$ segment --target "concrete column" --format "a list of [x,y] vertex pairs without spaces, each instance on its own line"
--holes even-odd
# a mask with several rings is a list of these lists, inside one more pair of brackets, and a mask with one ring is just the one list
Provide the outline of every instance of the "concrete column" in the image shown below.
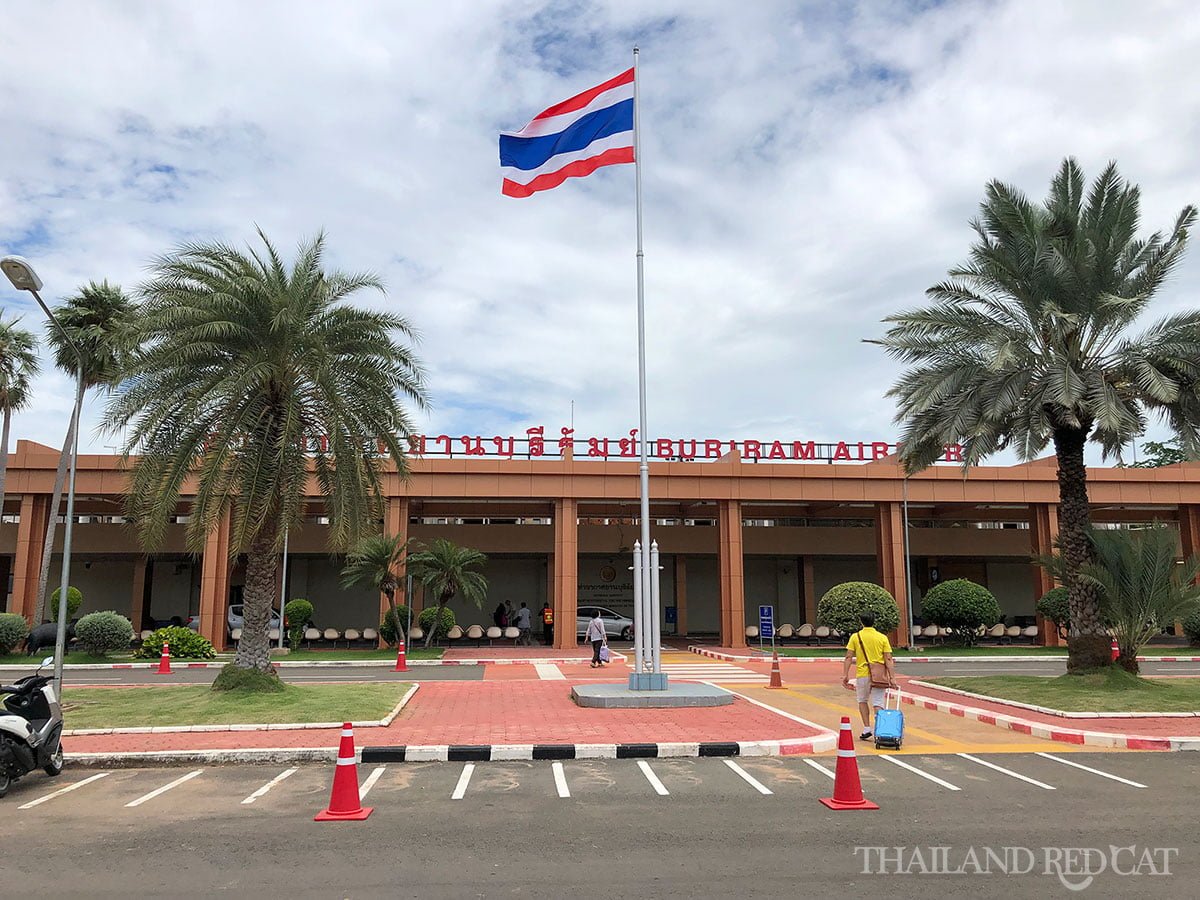
[[718,520],[719,542],[718,563],[721,641],[722,646],[737,648],[746,647],[745,633],[744,565],[741,503],[735,500],[721,500],[718,507]]
[[31,625],[39,624],[35,620],[40,608],[40,598],[36,597],[49,514],[49,496],[26,494],[21,497],[17,542],[13,568],[12,612],[23,615]]
[[[1056,504],[1038,504],[1030,506],[1031,556],[1048,556],[1054,552],[1054,543],[1058,536],[1058,509]],[[1056,586],[1054,579],[1043,567],[1033,563],[1031,570],[1035,602],[1041,599],[1044,594]],[[1062,642],[1054,623],[1038,615],[1036,620],[1039,631],[1039,643],[1044,646],[1061,646]],[[1181,527],[1183,517],[1181,508]]]
[[[403,541],[407,541],[409,537],[410,501],[409,497],[392,497],[387,500],[384,528],[386,537],[398,537]],[[396,592],[396,602],[411,606],[410,599],[406,595],[406,578],[402,577]],[[382,622],[389,607],[386,595],[381,591],[379,601],[379,621]],[[378,642],[378,647],[383,650],[387,645],[381,636]]]
[[231,563],[229,542],[230,538],[231,516],[227,513],[219,522],[216,528],[208,535],[202,560],[200,599],[200,633],[214,644],[215,649],[225,649],[227,634],[227,614]]
[[817,617],[817,607],[818,599],[816,595],[814,565],[812,557],[806,556],[802,558],[805,623],[816,625]]
[[878,504],[875,511],[876,531],[876,552],[880,583],[895,599],[899,610],[900,622],[894,634],[894,645],[903,647],[909,644],[908,613],[909,604],[908,587],[905,577],[904,542],[902,507],[899,503],[883,502]]
[[145,591],[147,572],[147,557],[139,556],[134,563],[131,593],[131,613],[130,617],[132,626],[135,633],[141,633],[144,611]]
[[676,607],[676,635],[686,637],[688,633],[687,611],[688,607],[687,596],[687,570],[686,557],[681,553],[675,553],[675,585]]
[[577,647],[576,625],[578,597],[578,501],[572,498],[562,498],[555,501],[554,510],[554,551],[548,567],[553,573],[553,588],[551,604],[554,612],[555,624],[554,647],[566,651]]

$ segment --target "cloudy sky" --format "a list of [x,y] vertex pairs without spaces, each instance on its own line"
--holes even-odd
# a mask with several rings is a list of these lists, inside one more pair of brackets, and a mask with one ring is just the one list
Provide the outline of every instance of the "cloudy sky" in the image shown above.
[[[326,228],[333,266],[380,273],[388,296],[362,296],[407,315],[419,330],[434,408],[420,423],[426,433],[516,435],[538,423],[554,434],[573,417],[577,433],[619,436],[637,425],[633,168],[618,165],[526,200],[501,197],[497,131],[518,129],[538,111],[626,69],[640,44],[650,431],[656,437],[894,440],[891,403],[883,395],[898,369],[862,339],[879,335],[883,315],[922,302],[924,290],[966,255],[972,218],[988,179],[1004,179],[1040,198],[1063,155],[1076,155],[1091,176],[1111,157],[1142,187],[1146,231],[1167,226],[1184,203],[1200,201],[1200,9],[1188,2],[794,2],[699,0],[356,2],[71,2],[11,0],[0,35],[0,251],[33,259],[52,299],[100,277],[134,288],[152,257],[187,239],[249,240],[257,223],[284,249]],[[17,417],[13,436],[59,444],[71,398],[69,378],[45,366],[33,408]],[[1200,303],[1200,248],[1195,248],[1156,305],[1160,314]],[[41,328],[27,297],[3,284],[0,307]],[[83,444],[99,452],[114,441],[93,430],[100,402],[92,400]]]

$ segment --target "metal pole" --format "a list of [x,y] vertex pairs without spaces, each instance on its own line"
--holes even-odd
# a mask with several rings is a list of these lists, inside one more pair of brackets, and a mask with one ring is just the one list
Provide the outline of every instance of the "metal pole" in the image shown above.
[[634,629],[635,641],[635,656],[634,675],[630,677],[633,684],[638,684],[638,677],[642,671],[642,653],[645,642],[643,631],[644,616],[642,583],[640,577],[642,569],[642,555],[641,544],[639,540],[635,540],[633,551],[633,565],[631,569],[634,574],[633,584],[635,625]]
[[904,588],[907,612],[908,648],[914,651],[915,645],[913,638],[913,599],[911,593],[912,582],[910,568],[909,529],[908,504],[907,486],[908,476],[906,472],[903,481],[903,501],[902,505],[903,525],[904,570],[905,584]]
[[406,574],[406,590],[405,603],[407,611],[407,623],[403,639],[403,643],[407,645],[409,633],[411,632],[412,612],[412,602],[413,578],[411,574]]
[[280,595],[280,621],[278,646],[281,650],[284,645],[284,635],[286,626],[284,614],[287,580],[288,535],[288,530],[285,526],[285,535],[283,547],[281,580]]
[[[62,575],[60,590],[58,624],[56,635],[54,675],[57,693],[61,699],[63,687],[63,665],[65,653],[67,618],[67,604],[69,588],[74,509],[74,502],[78,449],[78,436],[84,390],[83,359],[78,347],[57,318],[45,304],[37,291],[30,289],[31,293],[46,316],[51,320],[75,355],[77,364],[76,377],[76,394],[71,421],[71,430],[73,437],[70,450],[70,468],[68,485],[66,519],[64,533]],[[50,515],[57,515],[57,510],[51,510]]]
[[660,579],[659,550],[656,540],[651,545],[650,558],[649,562],[651,574],[651,604],[652,612],[651,627],[652,649],[651,659],[653,674],[661,674],[661,624],[659,615],[660,595]]
[[[640,582],[642,599],[650,603],[650,615],[643,617],[640,627],[644,629],[657,618],[654,613],[648,553],[651,545],[650,530],[648,444],[646,387],[645,309],[644,294],[644,269],[640,133],[640,116],[638,76],[639,49],[634,47],[634,147],[636,214],[636,256],[639,379],[640,514],[641,520],[641,545],[647,553],[641,559],[640,569],[635,572],[635,583]],[[639,670],[643,661],[649,661],[652,653],[642,641],[645,657],[639,656]]]

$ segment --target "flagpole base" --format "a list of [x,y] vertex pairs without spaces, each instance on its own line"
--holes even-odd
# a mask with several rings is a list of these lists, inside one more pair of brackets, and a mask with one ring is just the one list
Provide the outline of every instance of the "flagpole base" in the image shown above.
[[629,677],[628,686],[630,690],[641,691],[668,691],[668,677],[666,673],[631,673]]

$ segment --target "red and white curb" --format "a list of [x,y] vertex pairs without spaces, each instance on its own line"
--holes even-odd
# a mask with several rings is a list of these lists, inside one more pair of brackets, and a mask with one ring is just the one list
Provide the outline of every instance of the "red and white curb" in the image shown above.
[[969,698],[975,700],[980,700],[1026,710],[1052,716],[1071,719],[1107,719],[1116,718],[1127,719],[1150,718],[1191,718],[1200,717],[1200,711],[1148,712],[1088,712],[1066,711],[1024,703],[1014,700],[975,693],[934,683],[917,680],[910,680],[909,684]]
[[[420,660],[407,659],[407,667],[466,666],[489,665],[584,664],[590,662],[591,656],[535,658],[499,658]],[[371,659],[367,660],[291,661],[276,660],[272,664],[277,668],[329,668],[344,667],[364,668],[381,667],[392,668],[395,664],[395,659]],[[156,670],[159,664],[156,660],[150,663],[76,664],[68,664],[64,667],[69,671],[102,671],[143,669]],[[174,668],[201,669],[223,669],[231,660],[211,662],[183,662],[172,660]],[[40,666],[29,664],[8,665],[0,664],[0,671],[35,671]],[[626,662],[627,656],[613,651],[613,660]]]
[[1054,728],[1043,723],[978,708],[965,706],[905,691],[900,692],[902,701],[909,704],[963,718],[969,719],[1031,736],[1069,744],[1135,750],[1181,751],[1185,750],[1200,751],[1200,737],[1162,737],[1089,731],[1066,728]]
[[[333,729],[344,726],[343,720],[336,722],[302,723],[226,724],[181,726],[157,726],[99,729],[67,729],[63,731],[63,737],[73,737],[130,734],[156,734],[271,731]],[[419,688],[419,684],[413,684],[396,705],[385,717],[379,720],[357,720],[352,722],[353,727],[388,727]]]
[[[935,655],[925,656],[895,656],[896,663],[945,663],[992,662],[1065,660],[1067,656],[1055,654],[985,655]],[[767,654],[736,654],[711,650],[695,645],[689,645],[688,650],[699,655],[730,662],[765,661],[770,662],[771,656]],[[800,657],[783,655],[779,656],[780,662],[812,663],[817,662],[839,662],[844,658],[844,654],[839,655]],[[1136,657],[1141,662],[1200,662],[1200,656],[1143,656]]]

